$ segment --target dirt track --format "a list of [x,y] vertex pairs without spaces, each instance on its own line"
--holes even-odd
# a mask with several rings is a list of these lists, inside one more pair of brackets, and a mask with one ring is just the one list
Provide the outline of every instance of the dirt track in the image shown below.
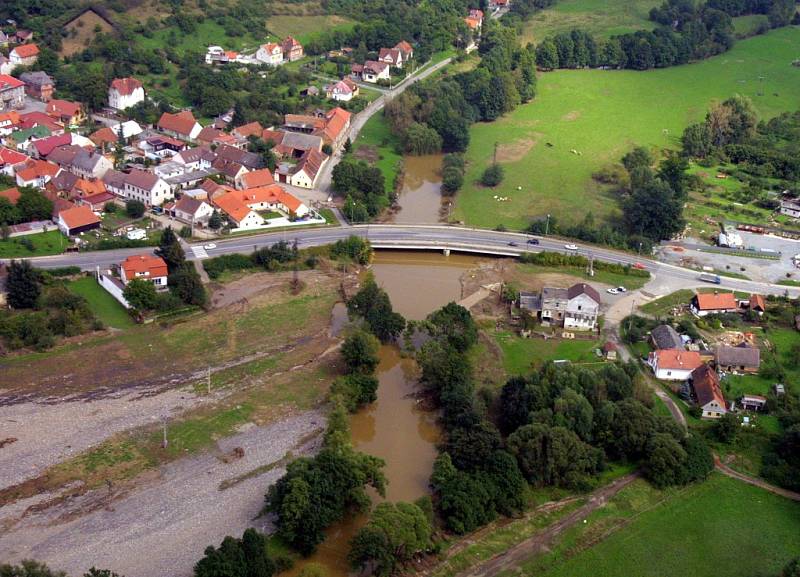
[[718,456],[714,455],[715,466],[718,471],[727,476],[749,484],[763,489],[780,496],[796,501],[800,502],[800,493],[785,489],[772,485],[761,479],[755,478],[736,471],[721,462]]
[[612,497],[638,477],[638,473],[631,473],[592,493],[586,504],[549,526],[543,531],[522,542],[502,553],[470,569],[459,574],[458,577],[493,577],[504,571],[517,567],[532,556],[547,550],[558,536],[585,518],[593,511],[604,505]]

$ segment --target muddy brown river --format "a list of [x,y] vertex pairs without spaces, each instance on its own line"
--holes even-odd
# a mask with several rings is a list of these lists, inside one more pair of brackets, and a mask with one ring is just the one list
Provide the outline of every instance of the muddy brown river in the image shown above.
[[404,156],[404,171],[403,186],[398,197],[398,203],[401,209],[394,217],[394,222],[404,224],[434,223],[439,222],[439,213],[441,205],[441,195],[440,191],[441,179],[440,175],[442,159],[442,155],[426,155],[422,156]]
[[[413,395],[418,385],[418,368],[413,360],[402,357],[395,346],[381,346],[377,375],[380,383],[376,402],[352,415],[350,422],[353,445],[358,450],[384,459],[387,463],[384,471],[388,481],[386,499],[392,501],[412,501],[428,493],[428,481],[436,455],[436,445],[440,436],[435,414],[420,410]],[[439,307],[461,298],[460,276],[478,263],[478,258],[461,255],[446,256],[430,253],[396,252],[376,252],[371,268],[376,280],[389,294],[395,310],[412,320],[420,320]],[[350,571],[346,560],[350,540],[367,519],[367,515],[360,515],[336,524],[326,532],[327,538],[314,555],[297,563],[285,576],[296,577],[309,562],[324,565],[328,577],[346,577]],[[341,331],[346,313],[343,305],[337,305],[332,316],[332,333]],[[381,497],[373,493],[373,503],[381,502]]]

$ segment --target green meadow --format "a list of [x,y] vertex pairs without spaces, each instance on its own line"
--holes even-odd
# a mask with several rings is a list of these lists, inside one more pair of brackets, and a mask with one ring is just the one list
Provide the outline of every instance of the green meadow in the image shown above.
[[728,577],[777,576],[786,563],[800,554],[800,504],[715,473],[704,483],[690,486],[683,490],[670,490],[666,494],[657,492],[638,482],[625,489],[605,507],[590,515],[586,522],[567,532],[552,551],[523,564],[521,574],[548,577],[574,576],[699,577],[724,575]]
[[536,14],[526,22],[522,36],[523,43],[531,42],[538,43],[547,36],[577,28],[581,28],[597,36],[608,37],[636,31],[642,29],[653,29],[653,24],[648,17],[650,9],[661,4],[661,0],[630,0],[622,2],[611,0],[559,0],[554,6]]
[[[724,99],[736,93],[750,97],[762,118],[769,118],[783,111],[794,110],[800,105],[800,69],[790,63],[800,55],[800,27],[790,27],[741,41],[728,53],[698,63],[651,71],[561,70],[540,75],[537,98],[495,122],[475,124],[471,130],[471,143],[466,154],[469,165],[464,188],[457,196],[454,217],[474,226],[495,227],[501,223],[510,228],[523,228],[531,219],[551,213],[565,221],[575,221],[591,210],[596,217],[609,217],[618,211],[616,198],[591,178],[593,172],[620,159],[632,146],[641,145],[657,149],[678,147],[680,134],[686,125],[702,119],[712,101]],[[498,159],[506,168],[506,179],[495,189],[482,188],[477,182],[484,168],[491,162],[496,142],[498,146]],[[495,195],[508,200],[495,200]]]

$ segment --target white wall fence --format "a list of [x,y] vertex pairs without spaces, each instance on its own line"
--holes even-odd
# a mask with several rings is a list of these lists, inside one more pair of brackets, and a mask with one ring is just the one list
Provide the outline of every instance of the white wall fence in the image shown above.
[[99,284],[127,309],[131,308],[130,304],[126,300],[123,295],[124,285],[117,279],[108,275],[105,275],[100,272],[98,267],[96,273],[96,277]]

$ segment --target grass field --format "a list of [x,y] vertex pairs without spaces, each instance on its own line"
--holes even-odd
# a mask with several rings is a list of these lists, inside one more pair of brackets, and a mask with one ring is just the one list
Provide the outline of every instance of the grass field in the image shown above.
[[561,0],[551,8],[542,11],[532,17],[525,25],[521,39],[524,44],[528,42],[538,43],[547,36],[577,28],[586,30],[595,36],[606,37],[632,32],[642,29],[651,29],[655,26],[648,18],[649,10],[662,3],[658,0]]
[[[617,198],[592,180],[591,174],[602,167],[617,161],[636,144],[656,149],[678,146],[678,138],[686,125],[702,119],[712,101],[740,93],[752,99],[763,119],[798,107],[797,95],[800,91],[800,68],[791,66],[800,43],[800,28],[790,27],[742,41],[727,53],[695,64],[643,72],[631,71],[565,70],[542,74],[537,98],[495,122],[474,124],[471,130],[471,143],[466,155],[469,164],[464,188],[457,196],[454,217],[473,225],[492,228],[499,224],[522,229],[532,218],[551,213],[565,221],[576,221],[589,211],[602,218],[618,212]],[[483,189],[476,182],[492,157],[495,143],[499,143],[498,157],[507,170],[504,182],[494,190]],[[509,202],[497,202],[492,195],[509,197]]]
[[614,287],[623,286],[628,290],[632,290],[640,288],[648,282],[650,278],[623,274],[602,270],[595,270],[595,275],[591,278],[583,267],[550,267],[527,264],[520,264],[519,267],[522,272],[532,274],[559,273],[577,277],[589,281],[610,285]]
[[546,341],[539,338],[522,338],[510,332],[504,331],[493,334],[503,353],[503,364],[508,375],[517,375],[530,373],[533,369],[548,361],[555,360],[567,360],[577,363],[599,363],[604,362],[596,356],[595,351],[601,344],[598,340],[573,340],[551,339]]
[[[44,256],[61,254],[66,243],[62,234],[57,230],[52,230],[47,232],[24,236],[11,238],[7,240],[0,240],[0,258],[22,258]],[[33,251],[22,244],[22,239],[29,239],[33,244]]]
[[[150,38],[141,35],[137,37],[139,44],[148,49],[161,48],[168,44],[180,54],[190,51],[198,52],[204,55],[209,45],[219,45],[226,49],[239,51],[245,49],[254,50],[269,38],[265,29],[263,37],[259,38],[255,37],[249,32],[244,36],[234,37],[227,35],[224,28],[213,20],[207,19],[197,25],[196,30],[190,34],[181,34],[176,27],[156,30]],[[172,40],[171,32],[175,31],[174,42]]]
[[379,113],[372,116],[362,128],[354,145],[353,152],[357,157],[366,159],[369,163],[380,168],[384,176],[387,189],[391,189],[403,156],[397,152],[398,141],[396,136],[391,133],[389,126],[383,115]]
[[85,277],[69,283],[68,287],[71,292],[83,296],[88,301],[89,305],[95,316],[108,326],[119,329],[122,329],[134,326],[134,322],[121,304],[112,297],[111,294],[102,288],[93,277]]
[[800,504],[715,473],[708,481],[682,490],[656,491],[642,481],[636,482],[619,493],[608,505],[589,516],[587,522],[568,531],[552,551],[522,565],[522,574],[549,577],[588,575],[603,577],[635,576],[640,577],[715,577],[722,574],[728,577],[776,576],[787,562],[800,553]]
[[300,16],[296,15],[274,15],[267,20],[267,28],[271,34],[281,38],[290,35],[296,38],[301,44],[305,44],[315,35],[323,31],[340,30],[346,30],[352,27],[354,23],[350,20],[341,16],[333,15]]

